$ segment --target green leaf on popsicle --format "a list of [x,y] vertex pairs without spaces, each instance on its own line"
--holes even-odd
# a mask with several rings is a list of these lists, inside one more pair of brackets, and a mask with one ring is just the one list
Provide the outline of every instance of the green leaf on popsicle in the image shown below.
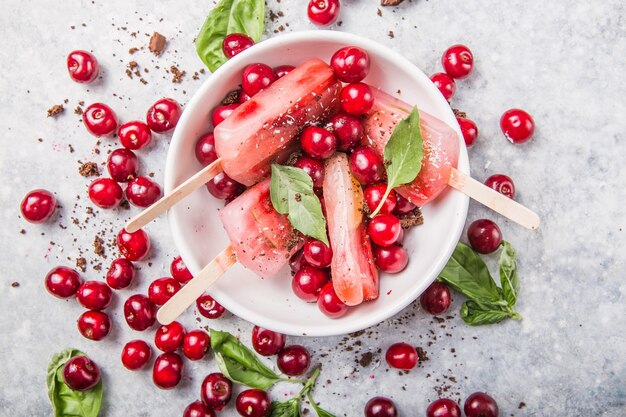
[[370,216],[373,217],[379,212],[391,190],[396,187],[412,182],[418,175],[422,167],[422,159],[424,155],[423,139],[420,127],[420,123],[419,113],[416,105],[407,118],[402,120],[397,123],[384,149],[383,155],[386,167],[387,177],[387,189],[379,205]]

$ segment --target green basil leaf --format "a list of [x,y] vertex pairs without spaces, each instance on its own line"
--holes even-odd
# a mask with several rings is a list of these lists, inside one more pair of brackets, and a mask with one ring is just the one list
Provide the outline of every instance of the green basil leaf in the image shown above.
[[474,326],[498,323],[499,322],[507,318],[511,318],[515,320],[521,320],[521,316],[513,309],[511,307],[478,302],[471,300],[466,300],[461,307],[461,316],[465,323]]
[[414,107],[408,117],[398,122],[395,127],[391,135],[389,140],[385,146],[383,154],[386,165],[387,179],[387,189],[381,200],[380,204],[374,211],[371,216],[375,216],[380,210],[391,190],[398,186],[412,182],[416,178],[420,171],[422,166],[422,159],[424,155],[423,139],[420,127],[420,120],[418,108]]
[[263,0],[221,0],[207,17],[196,38],[196,49],[200,58],[212,72],[221,66],[227,59],[222,50],[222,43],[225,36],[232,33],[244,33],[251,37],[257,43],[263,33],[264,25],[265,5]]
[[272,401],[271,405],[269,417],[301,417],[300,408],[301,401],[299,396],[283,402]]
[[63,379],[63,368],[66,362],[72,357],[76,356],[85,355],[77,349],[67,349],[56,354],[52,357],[47,370],[47,379],[48,395],[50,399],[55,417],[97,417],[101,406],[103,386],[102,385],[102,380],[92,389],[85,391],[75,391],[69,388],[65,383]]
[[499,261],[500,267],[500,277],[501,285],[505,298],[510,306],[516,305],[517,297],[519,290],[519,280],[516,262],[517,255],[515,250],[509,242],[502,241],[503,250],[502,250]]
[[251,370],[240,363],[223,355],[223,354],[215,352],[215,357],[218,367],[223,374],[231,380],[237,383],[250,387],[264,390],[268,389],[281,379],[278,376],[274,377],[267,376],[256,371]]
[[318,406],[313,399],[310,393],[308,393],[307,396],[311,405],[319,417],[336,417],[336,416]]
[[326,232],[326,220],[323,214],[320,201],[314,192],[312,179],[304,170],[294,167],[272,164],[272,170],[270,188],[270,195],[272,203],[277,212],[288,215],[289,220],[294,228],[304,234],[322,241],[327,245],[329,244]]

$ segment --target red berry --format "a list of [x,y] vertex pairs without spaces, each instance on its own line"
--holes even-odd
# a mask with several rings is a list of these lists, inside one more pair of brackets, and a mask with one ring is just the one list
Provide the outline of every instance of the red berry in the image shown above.
[[170,270],[172,277],[182,284],[189,282],[193,277],[191,273],[186,266],[184,262],[180,256],[174,258],[170,266]]
[[203,316],[210,319],[217,319],[223,315],[225,311],[224,307],[216,301],[208,294],[204,294],[196,300],[196,303],[199,313]]
[[121,356],[121,361],[126,368],[130,370],[138,370],[144,367],[150,359],[152,351],[149,345],[145,342],[141,340],[134,340],[127,343],[123,348]]
[[160,350],[164,352],[173,352],[182,347],[185,334],[185,329],[179,322],[175,321],[167,325],[163,325],[158,328],[155,334],[155,346]]
[[370,61],[368,53],[363,49],[353,46],[347,46],[336,51],[332,57],[330,62],[335,74],[339,80],[348,83],[353,83],[362,81],[368,74],[370,66]]
[[300,137],[300,140],[303,151],[312,157],[320,159],[324,159],[329,157],[336,152],[336,139],[334,134],[325,129],[315,126],[310,126],[305,128]]
[[94,103],[87,107],[83,113],[82,118],[86,128],[92,134],[96,136],[105,136],[113,133],[117,129],[118,123],[118,119],[114,111],[108,106],[102,103]]
[[441,282],[436,281],[431,284],[422,294],[420,297],[420,303],[423,309],[429,313],[434,315],[441,314],[447,311],[451,302],[451,296],[450,291],[447,285]]
[[113,208],[118,206],[122,199],[123,195],[122,189],[118,183],[109,178],[98,178],[91,183],[88,190],[88,194],[91,201],[100,208],[108,209]]
[[182,110],[178,102],[170,98],[163,98],[154,103],[149,109],[146,116],[147,125],[149,126],[151,130],[157,133],[162,133],[167,132],[175,128],[179,120],[182,113]]
[[295,162],[294,166],[298,168],[302,169],[312,178],[314,187],[318,189],[322,187],[324,178],[324,164],[320,160],[306,156],[302,156]]
[[56,198],[48,191],[42,189],[38,189],[30,192],[25,196],[20,205],[21,213],[24,219],[32,223],[42,223],[48,220],[53,214],[56,208]]
[[467,398],[464,404],[464,412],[467,417],[498,417],[499,411],[496,401],[492,397],[485,393],[481,392],[475,392]]
[[534,135],[535,124],[533,119],[530,114],[523,110],[519,109],[510,109],[503,114],[500,120],[500,127],[505,136],[511,143],[520,144],[529,140]]
[[[364,191],[364,198],[368,207],[370,212],[374,212],[379,205],[387,189],[387,184],[383,183],[367,186]],[[391,190],[380,210],[379,213],[384,214],[389,214],[393,212],[396,207],[397,201],[395,190]]]
[[148,296],[151,301],[157,305],[162,305],[166,303],[169,299],[181,289],[181,284],[176,280],[172,278],[168,277],[164,277],[155,280],[151,283],[148,289]]
[[333,253],[331,248],[321,241],[314,239],[310,238],[306,240],[303,249],[305,259],[309,265],[319,268],[324,268],[329,267],[332,259]]
[[118,234],[116,239],[119,251],[124,257],[130,261],[139,261],[146,257],[150,248],[150,240],[147,234],[141,229],[133,233],[129,233],[123,228]]
[[431,403],[428,407],[426,411],[426,417],[461,417],[461,411],[458,405],[453,401],[449,399],[438,399]]
[[127,324],[133,329],[139,331],[143,331],[150,327],[155,323],[156,317],[156,308],[155,304],[142,294],[135,294],[127,299],[124,305],[124,314]]
[[223,172],[219,172],[214,178],[207,182],[206,186],[211,195],[219,199],[228,200],[233,198],[237,196],[243,192],[244,188],[241,184],[235,181]]
[[196,144],[195,150],[195,154],[197,159],[201,164],[205,166],[210,164],[218,158],[217,153],[215,147],[215,141],[213,133],[207,133],[201,137]]
[[201,399],[204,405],[216,411],[220,411],[230,400],[232,396],[232,382],[220,373],[210,373],[203,381],[201,387]]
[[216,417],[215,413],[212,409],[205,406],[201,401],[197,400],[189,404],[184,410],[183,417]]
[[180,381],[182,376],[183,364],[182,358],[177,354],[172,352],[168,352],[160,355],[156,358],[153,369],[153,381],[160,389],[173,389]]
[[125,192],[127,200],[135,206],[144,208],[150,206],[160,198],[161,192],[159,185],[147,178],[142,176],[138,176],[129,181]]
[[63,379],[64,381],[70,389],[78,391],[86,391],[96,386],[101,378],[100,370],[94,361],[82,355],[71,357],[66,363],[63,368]]
[[310,0],[307,10],[310,21],[317,26],[328,26],[332,24],[337,20],[340,10],[340,4],[339,0]]
[[78,288],[77,295],[77,299],[80,304],[87,309],[99,311],[105,309],[110,303],[112,299],[112,291],[110,287],[103,282],[95,281],[86,281]]
[[277,79],[281,78],[293,70],[296,67],[289,65],[280,65],[282,66],[275,67],[274,70]]
[[380,246],[390,246],[397,242],[401,232],[401,227],[400,220],[392,214],[377,214],[370,222],[368,226],[368,232],[373,242]]
[[468,147],[472,146],[475,142],[478,134],[478,130],[476,124],[472,120],[462,117],[457,116],[456,118],[461,130],[466,146]]
[[430,78],[433,83],[439,90],[446,100],[450,100],[454,94],[456,89],[456,85],[454,79],[445,73],[434,73]]
[[393,246],[383,247],[377,246],[373,248],[373,252],[376,265],[382,271],[390,273],[397,273],[404,270],[408,262],[408,255],[405,249],[396,245],[391,245]]
[[276,75],[271,67],[261,63],[256,63],[248,65],[244,70],[242,77],[242,89],[251,97],[270,85],[276,80]]
[[118,148],[110,154],[107,160],[107,167],[109,174],[114,181],[119,182],[127,182],[137,175],[138,167],[139,166],[137,156],[131,150],[124,148]]
[[374,99],[370,86],[364,83],[360,82],[346,85],[342,90],[340,94],[340,103],[343,110],[348,113],[355,116],[360,116],[369,112],[373,105]]
[[467,77],[473,71],[473,55],[469,48],[463,45],[453,45],[445,51],[442,57],[442,64],[446,73],[453,78],[460,79]]
[[363,184],[370,184],[375,182],[379,182],[385,177],[385,170],[383,161],[376,151],[372,147],[363,146],[354,150],[350,156],[349,165],[352,173],[357,180]]
[[274,355],[281,351],[285,344],[286,338],[284,334],[278,333],[255,325],[252,332],[252,344],[256,352],[264,356],[269,356]]
[[306,265],[301,267],[295,274],[292,280],[292,288],[295,294],[301,299],[307,302],[316,302],[323,288],[329,281],[329,277],[327,272],[321,269]]
[[152,133],[148,125],[140,121],[131,121],[121,125],[118,130],[118,135],[121,145],[125,148],[135,150],[143,148],[150,144],[152,137]]
[[405,198],[400,194],[396,192],[396,197],[397,203],[394,212],[395,215],[401,216],[413,214],[417,206]]
[[386,352],[386,360],[389,366],[403,370],[411,370],[418,364],[418,355],[416,349],[412,346],[406,343],[395,343],[388,348]]
[[363,134],[363,127],[362,122],[358,118],[346,113],[341,112],[329,117],[326,128],[330,131],[334,133],[337,140],[337,148],[341,151],[349,151],[360,142]]
[[73,81],[80,83],[89,83],[95,80],[99,73],[99,65],[95,56],[87,51],[79,50],[71,51],[67,58],[67,66],[69,74]]
[[79,287],[81,286],[82,280],[78,272],[71,268],[62,266],[58,266],[49,271],[45,278],[45,287],[49,293],[59,298],[68,298],[76,294]]
[[514,200],[515,194],[515,186],[512,179],[506,175],[500,174],[494,174],[485,180],[485,185]]
[[277,364],[280,371],[289,376],[297,376],[303,374],[308,368],[310,364],[310,355],[307,349],[300,345],[292,345],[284,348],[279,352],[277,359]]
[[292,256],[289,261],[290,266],[291,270],[295,273],[299,271],[303,266],[308,265],[305,259],[304,258],[303,250],[301,249],[293,255]]
[[496,223],[488,219],[482,219],[472,222],[468,228],[468,239],[473,249],[482,254],[488,254],[494,252],[500,245],[502,241],[502,232]]
[[222,43],[222,49],[227,58],[231,58],[235,56],[254,45],[254,40],[250,37],[245,34],[239,33],[233,33],[226,35]]
[[243,103],[247,101],[251,98],[243,89],[241,89],[239,90],[238,99],[238,103]]
[[80,315],[77,321],[77,325],[80,333],[86,338],[96,341],[101,340],[109,334],[111,324],[108,315],[99,311],[95,311],[89,310]]
[[222,105],[218,106],[213,110],[212,115],[212,122],[214,127],[216,127],[231,115],[240,104],[235,102],[234,104]]
[[368,401],[365,407],[365,417],[397,417],[397,411],[394,403],[390,399],[383,397],[374,397]]
[[133,280],[135,274],[135,270],[132,262],[124,258],[117,258],[112,263],[106,275],[106,281],[109,286],[114,289],[120,289],[127,288]]
[[236,409],[240,416],[247,417],[267,417],[270,413],[270,401],[268,395],[265,391],[258,389],[250,389],[242,391],[237,397],[236,402]]
[[203,358],[210,348],[210,337],[208,333],[203,330],[193,330],[185,334],[183,342],[183,353],[189,360],[199,360]]
[[322,289],[317,300],[318,307],[323,313],[329,317],[333,318],[337,318],[342,316],[348,312],[348,306],[341,301],[337,295],[334,289],[332,282],[328,282]]

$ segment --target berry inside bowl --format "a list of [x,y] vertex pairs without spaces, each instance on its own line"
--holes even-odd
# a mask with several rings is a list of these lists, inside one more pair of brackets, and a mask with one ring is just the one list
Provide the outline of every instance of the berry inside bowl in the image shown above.
[[[230,268],[209,291],[215,299],[234,314],[259,326],[290,335],[324,336],[345,334],[372,326],[394,315],[415,300],[430,284],[445,265],[453,251],[462,231],[467,216],[468,198],[459,192],[447,189],[433,202],[423,208],[424,224],[410,229],[405,234],[403,244],[409,255],[409,263],[402,272],[395,274],[380,273],[380,295],[377,300],[363,303],[336,320],[325,316],[314,303],[305,303],[292,292],[290,269],[288,265],[275,276],[265,279],[237,264]],[[402,56],[373,41],[346,33],[326,31],[309,31],[278,36],[260,43],[231,59],[206,80],[187,105],[175,131],[168,154],[165,173],[165,191],[169,191],[202,168],[195,155],[195,144],[199,137],[212,130],[211,117],[212,111],[227,93],[240,85],[242,72],[247,65],[258,62],[274,67],[281,65],[297,65],[311,58],[319,58],[327,62],[335,51],[347,45],[359,46],[370,54],[371,68],[364,82],[388,92],[445,122],[457,132],[460,147],[458,170],[469,174],[468,157],[458,125],[449,105],[427,76]],[[175,243],[191,273],[196,274],[230,243],[217,213],[225,202],[210,195],[206,187],[202,187],[175,206],[168,213],[170,226]]]

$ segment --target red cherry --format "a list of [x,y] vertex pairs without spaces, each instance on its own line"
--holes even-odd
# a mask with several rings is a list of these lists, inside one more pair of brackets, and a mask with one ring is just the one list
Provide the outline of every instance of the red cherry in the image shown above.
[[158,328],[155,334],[155,346],[160,350],[164,352],[173,352],[182,347],[185,334],[185,328],[178,322],[175,321],[167,325],[163,325]]
[[122,146],[128,149],[135,150],[143,148],[150,144],[152,137],[152,133],[148,125],[140,121],[131,121],[121,125],[118,130],[118,137]]
[[306,241],[303,248],[304,257],[308,264],[315,267],[320,268],[324,268],[329,267],[332,259],[333,253],[332,249],[324,243],[316,239],[309,238]]
[[290,267],[293,273],[295,273],[299,271],[303,266],[308,265],[305,259],[304,258],[303,250],[301,249],[293,255],[292,256],[289,261]]
[[431,314],[436,315],[445,313],[449,307],[451,302],[451,296],[450,291],[447,285],[441,282],[435,281],[424,291],[420,297],[420,304],[424,310]]
[[505,136],[511,143],[520,144],[529,140],[534,135],[535,124],[533,119],[530,114],[523,110],[519,109],[510,109],[503,114],[500,120],[500,127]]
[[56,199],[52,193],[42,189],[38,189],[30,192],[25,196],[20,205],[21,213],[24,219],[32,223],[42,223],[48,220],[53,214],[56,208]]
[[330,157],[336,150],[336,139],[334,134],[325,129],[315,126],[310,126],[305,128],[300,137],[300,141],[303,151],[312,157],[320,159],[324,159]]
[[183,363],[182,358],[177,354],[172,352],[168,352],[160,355],[156,358],[153,369],[153,381],[158,388],[165,389],[172,389],[179,383],[182,377]]
[[247,66],[244,70],[242,78],[242,89],[251,97],[270,85],[276,80],[276,75],[270,66],[260,63],[255,63]]
[[144,367],[150,359],[152,351],[149,345],[145,342],[141,340],[134,340],[127,343],[123,348],[121,356],[121,361],[126,368],[130,370],[138,370]]
[[170,266],[170,270],[172,277],[182,284],[189,282],[193,277],[191,273],[187,268],[184,262],[180,256],[174,258]]
[[500,174],[494,174],[485,180],[485,185],[514,200],[515,194],[515,186],[512,179],[506,175]]
[[199,313],[203,316],[210,319],[217,319],[223,315],[225,311],[224,307],[222,306],[216,301],[208,294],[204,294],[196,300],[196,303]]
[[370,66],[370,61],[368,53],[363,49],[353,46],[347,46],[336,51],[332,57],[330,62],[335,74],[339,80],[348,83],[353,83],[362,81],[368,74]]
[[397,203],[395,208],[394,213],[399,216],[403,216],[413,214],[417,206],[405,198],[400,194],[396,192],[396,197]]
[[133,329],[139,331],[143,331],[154,325],[156,318],[156,307],[153,302],[149,300],[146,296],[139,294],[135,294],[127,299],[124,305],[124,314],[127,324]]
[[232,396],[232,382],[220,373],[210,373],[203,381],[201,387],[201,399],[204,405],[214,410],[219,411],[229,402]]
[[354,150],[350,156],[349,165],[352,173],[357,180],[363,184],[369,184],[383,180],[385,172],[383,161],[376,151],[372,147],[363,146]]
[[181,284],[176,280],[172,278],[168,277],[164,277],[155,280],[151,283],[148,289],[148,297],[154,304],[158,305],[162,305],[166,303],[169,299],[181,289]]
[[416,349],[412,346],[406,343],[395,343],[388,348],[386,352],[386,360],[389,366],[403,370],[411,370],[418,364],[418,355]]
[[186,407],[183,413],[183,417],[216,417],[215,412],[211,409],[205,406],[202,402],[198,400],[191,403]]
[[255,325],[252,332],[252,344],[256,352],[264,356],[269,356],[277,354],[284,347],[286,339],[285,334],[278,333]]
[[452,77],[458,79],[466,78],[473,71],[473,55],[467,46],[461,45],[453,45],[445,51],[442,57],[442,64],[446,73]]
[[102,103],[94,103],[87,107],[83,113],[82,118],[86,128],[92,134],[96,136],[104,136],[112,134],[117,129],[118,123],[118,119],[114,111],[108,106]]
[[230,116],[240,104],[235,102],[234,104],[224,105],[217,106],[212,113],[212,122],[214,127],[216,127],[222,122]]
[[78,288],[77,295],[77,299],[80,304],[87,309],[99,311],[105,309],[110,303],[112,299],[112,291],[110,287],[103,282],[95,281],[86,281]]
[[196,144],[195,150],[195,154],[197,159],[201,164],[205,166],[210,164],[218,158],[217,153],[215,147],[215,141],[213,133],[207,133],[200,138]]
[[238,99],[238,103],[243,103],[247,101],[251,98],[243,89],[240,89],[239,92]]
[[391,245],[393,246],[383,247],[377,246],[373,248],[373,252],[376,265],[382,271],[390,273],[397,273],[403,270],[406,266],[408,262],[408,255],[405,249],[396,245]]
[[431,403],[428,407],[426,411],[426,417],[461,417],[461,411],[458,405],[453,401],[449,399],[438,399]]
[[116,239],[119,251],[124,257],[130,261],[139,261],[146,257],[150,248],[150,240],[147,234],[141,229],[133,233],[129,233],[123,228],[118,234]]
[[324,178],[324,164],[320,160],[306,156],[301,156],[294,164],[295,167],[302,169],[312,178],[313,182],[314,188],[320,189],[322,187]]
[[79,50],[71,51],[67,58],[67,66],[69,74],[73,81],[80,83],[89,83],[95,80],[99,73],[99,65],[95,56],[87,51]]
[[323,270],[307,265],[301,267],[295,274],[292,280],[292,288],[295,294],[301,299],[307,302],[317,302],[322,290],[329,281],[329,275]]
[[368,401],[365,407],[365,417],[397,417],[397,411],[394,403],[390,399],[383,397],[374,397]]
[[146,116],[147,123],[151,130],[157,133],[162,133],[167,132],[175,128],[179,120],[182,113],[182,110],[178,102],[170,98],[163,98],[154,103],[149,109]]
[[118,148],[110,154],[107,160],[107,167],[109,174],[114,181],[118,182],[127,182],[137,175],[138,167],[139,166],[137,156],[131,150],[124,148]]
[[293,70],[296,67],[289,65],[280,65],[282,66],[275,67],[274,70],[277,79],[281,78]]
[[482,254],[488,254],[494,252],[500,245],[502,241],[502,232],[495,222],[488,219],[479,219],[470,224],[467,233],[470,244],[474,250]]
[[450,100],[454,94],[456,89],[456,85],[454,79],[445,73],[434,73],[430,78],[433,83],[439,90],[446,100]]
[[102,377],[99,369],[95,362],[83,355],[71,357],[66,363],[63,368],[63,380],[70,389],[77,391],[86,391],[96,386]]
[[83,313],[76,322],[80,333],[86,338],[96,341],[101,340],[109,334],[111,324],[108,315],[99,311],[91,311],[91,310]]
[[360,116],[369,112],[373,105],[374,99],[370,86],[364,83],[360,82],[346,85],[342,90],[340,94],[340,103],[343,110],[348,113],[355,116]]
[[206,186],[211,195],[219,199],[228,200],[233,198],[237,196],[243,192],[244,188],[241,184],[228,177],[224,172],[219,172],[214,178],[207,182]]
[[183,342],[183,353],[189,360],[199,360],[203,358],[210,348],[210,337],[208,333],[203,330],[193,330],[185,334]]
[[291,376],[297,376],[303,374],[308,368],[310,364],[310,355],[307,349],[300,345],[292,345],[284,348],[278,353],[277,362],[278,368],[285,374]]
[[328,26],[332,24],[337,20],[340,10],[340,4],[339,0],[310,0],[307,10],[310,21],[317,26]]
[[98,178],[91,183],[88,190],[88,194],[91,201],[100,208],[108,209],[113,208],[118,206],[122,199],[123,195],[122,189],[118,183],[109,178]]
[[456,117],[456,118],[461,130],[466,146],[468,147],[472,146],[475,142],[478,134],[478,130],[476,124],[472,120],[462,117]]
[[328,282],[322,289],[317,300],[318,307],[323,313],[329,317],[334,318],[338,318],[346,314],[348,310],[348,306],[341,301],[337,295],[334,289],[332,282]]
[[[387,184],[383,183],[367,186],[364,191],[364,198],[368,207],[370,212],[373,212],[379,205],[387,189]],[[389,214],[393,212],[396,207],[397,201],[395,190],[391,190],[384,202],[379,213],[384,214]]]
[[144,208],[150,206],[160,198],[161,194],[161,190],[158,184],[143,176],[137,176],[128,183],[125,193],[128,201],[135,206]]
[[341,112],[329,117],[326,128],[334,133],[337,140],[337,148],[341,151],[349,151],[360,142],[363,134],[363,127],[362,123],[358,118],[346,113]]
[[226,35],[222,43],[222,49],[227,58],[231,58],[235,56],[254,45],[254,40],[250,37],[245,34],[239,33],[233,33]]
[[62,266],[58,266],[49,271],[45,278],[45,287],[49,293],[59,298],[68,298],[76,294],[82,282],[82,280],[78,272],[71,268]]
[[128,287],[134,278],[135,270],[132,262],[124,258],[117,258],[112,263],[106,275],[106,281],[109,286],[114,289],[123,289]]
[[401,232],[401,227],[400,220],[392,214],[377,214],[370,222],[368,226],[368,232],[373,242],[380,246],[390,246],[397,242]]
[[464,404],[464,410],[466,417],[498,417],[499,411],[496,401],[492,397],[485,393],[481,392],[475,392],[467,398]]
[[265,391],[258,389],[250,389],[242,391],[237,397],[236,402],[236,409],[240,416],[247,417],[268,417],[270,413],[270,401],[268,395]]

